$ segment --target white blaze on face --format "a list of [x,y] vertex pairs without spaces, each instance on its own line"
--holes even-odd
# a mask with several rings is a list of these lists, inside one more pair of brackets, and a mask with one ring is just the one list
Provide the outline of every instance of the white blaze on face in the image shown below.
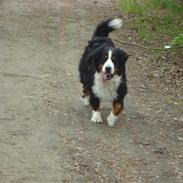
[[104,64],[102,68],[102,72],[105,73],[106,72],[106,68],[109,67],[111,68],[111,73],[109,74],[114,74],[114,65],[112,61],[112,50],[109,50],[108,54],[108,58],[106,62]]

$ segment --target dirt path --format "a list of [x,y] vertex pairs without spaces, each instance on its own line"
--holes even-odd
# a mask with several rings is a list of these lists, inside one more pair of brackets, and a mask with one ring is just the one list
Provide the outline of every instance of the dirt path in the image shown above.
[[[90,37],[96,25],[99,21],[112,15],[120,15],[111,10],[105,3],[110,1],[103,1],[104,5],[95,1],[92,6],[82,4],[82,0],[74,1],[44,0],[0,0],[0,123],[0,183],[7,183],[90,183],[98,182],[111,183],[183,183],[183,126],[182,107],[176,103],[167,100],[167,96],[160,95],[159,90],[155,92],[148,87],[148,83],[143,82],[143,72],[140,65],[148,61],[148,57],[140,51],[128,46],[122,47],[133,55],[128,62],[129,95],[126,99],[126,116],[121,116],[120,121],[114,128],[110,128],[104,123],[99,125],[90,123],[91,109],[83,106],[80,100],[81,92],[81,87],[79,83],[77,68],[80,57],[86,42]],[[103,110],[104,118],[109,112],[111,107],[107,104]],[[120,35],[126,39],[129,38],[124,26]],[[112,37],[117,37],[117,33],[113,33]]]

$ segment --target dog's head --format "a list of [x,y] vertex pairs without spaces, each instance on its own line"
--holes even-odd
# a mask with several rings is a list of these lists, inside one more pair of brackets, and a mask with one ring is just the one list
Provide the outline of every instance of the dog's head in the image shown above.
[[96,49],[94,54],[93,57],[94,64],[97,72],[102,74],[104,82],[105,81],[110,80],[115,75],[121,76],[121,75],[125,74],[125,64],[128,58],[128,55],[122,50],[118,48],[117,48],[100,47]]

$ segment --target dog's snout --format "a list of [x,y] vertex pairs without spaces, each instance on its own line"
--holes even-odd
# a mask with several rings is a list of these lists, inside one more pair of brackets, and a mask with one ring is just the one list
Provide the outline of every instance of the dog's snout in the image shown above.
[[109,73],[111,72],[111,67],[109,66],[108,65],[105,69],[106,72]]

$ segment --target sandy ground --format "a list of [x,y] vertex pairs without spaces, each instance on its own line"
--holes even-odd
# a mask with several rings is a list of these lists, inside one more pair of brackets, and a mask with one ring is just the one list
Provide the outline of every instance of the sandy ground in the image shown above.
[[[81,0],[75,1],[67,0],[0,0],[0,131],[0,183],[98,183],[102,182],[109,183],[183,183],[183,124],[182,107],[175,102],[169,101],[165,95],[161,95],[160,91],[149,88],[147,83],[143,82],[143,72],[141,65],[148,62],[148,55],[127,45],[122,47],[131,55],[127,66],[129,93],[125,101],[126,115],[121,115],[119,122],[112,129],[107,126],[106,121],[102,124],[94,124],[90,122],[91,114],[91,109],[84,107],[80,99],[81,93],[81,87],[78,77],[78,63],[86,42],[90,37],[97,23],[103,19],[120,14],[107,7],[106,1],[93,1],[88,5]],[[120,31],[121,38],[115,32],[111,36],[117,39],[127,39],[130,33],[124,27]],[[102,115],[105,120],[110,110],[110,105],[105,103]]]

